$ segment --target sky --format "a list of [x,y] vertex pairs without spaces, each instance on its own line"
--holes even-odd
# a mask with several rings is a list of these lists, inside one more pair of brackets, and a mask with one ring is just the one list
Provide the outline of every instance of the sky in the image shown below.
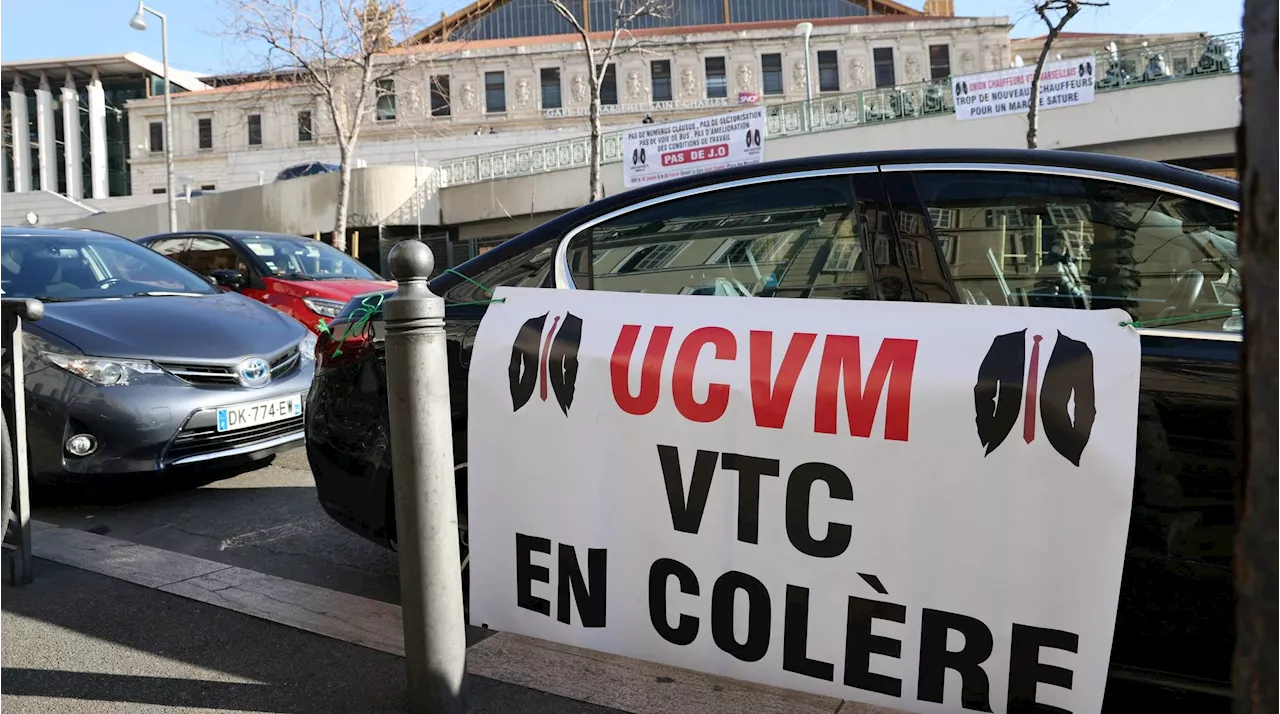
[[[136,0],[4,0],[0,7],[0,58],[4,61],[130,52],[137,52],[160,60],[161,40],[158,21],[149,17],[152,26],[144,33],[131,29],[127,23],[137,9]],[[1136,33],[1205,32],[1216,34],[1240,31],[1244,0],[1111,0],[1109,7],[1087,8],[1071,22],[1067,31]],[[170,64],[179,69],[204,73],[230,72],[251,69],[243,50],[221,37],[220,19],[226,16],[217,0],[148,0],[148,5],[169,16]],[[1032,0],[955,0],[956,15],[973,16],[1008,16],[1015,24],[1014,37],[1044,34],[1043,25],[1029,9]],[[467,4],[467,0],[410,0],[416,16],[434,20]],[[924,0],[903,0],[908,6],[921,7]]]

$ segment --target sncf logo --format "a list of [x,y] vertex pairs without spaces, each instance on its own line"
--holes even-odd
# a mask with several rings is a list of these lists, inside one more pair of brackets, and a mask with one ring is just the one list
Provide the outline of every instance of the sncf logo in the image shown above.
[[547,399],[549,390],[554,393],[556,401],[566,415],[572,403],[578,369],[578,353],[582,330],[582,319],[569,313],[552,318],[548,326],[549,313],[527,320],[521,327],[513,344],[509,373],[510,389],[514,411],[521,409],[537,391],[542,402]]
[[1043,374],[1043,383],[1039,384],[1042,335],[1034,335],[1029,338],[1026,330],[996,336],[980,367],[974,391],[977,431],[987,456],[1001,446],[1022,415],[1022,439],[1029,445],[1038,437],[1037,420],[1044,437],[1057,452],[1077,467],[1088,442],[1096,414],[1093,354],[1087,344],[1058,333]]

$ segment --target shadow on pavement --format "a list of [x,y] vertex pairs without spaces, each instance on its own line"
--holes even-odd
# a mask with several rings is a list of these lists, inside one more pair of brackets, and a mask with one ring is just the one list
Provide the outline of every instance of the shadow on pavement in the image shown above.
[[[33,584],[19,588],[3,586],[3,691],[5,711],[42,710],[58,699],[60,711],[101,712],[105,702],[176,707],[175,712],[195,708],[298,714],[337,712],[405,712],[404,662],[401,658],[39,559]],[[470,677],[472,713],[518,712],[532,714],[606,714],[612,710],[478,677]]]
[[254,463],[237,467],[180,470],[157,474],[141,474],[95,477],[81,481],[64,481],[56,483],[32,483],[32,507],[96,506],[109,506],[146,501],[172,494],[196,489],[216,482],[234,478],[267,468],[273,464],[277,457],[273,456]]

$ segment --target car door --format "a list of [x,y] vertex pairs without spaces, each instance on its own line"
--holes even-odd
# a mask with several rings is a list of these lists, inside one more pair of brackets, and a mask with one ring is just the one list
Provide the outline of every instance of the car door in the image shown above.
[[855,167],[794,175],[774,175],[700,187],[652,199],[610,213],[570,230],[561,244],[556,287],[641,293],[835,299],[912,299],[903,259],[875,167]]
[[[932,244],[918,264],[966,304],[1124,310],[1142,336],[1142,365],[1134,499],[1112,659],[1114,676],[1134,678],[1156,672],[1167,681],[1228,681],[1235,628],[1231,563],[1234,516],[1235,431],[1240,335],[1235,246],[1236,202],[1167,183],[1063,168],[933,165],[885,167],[885,182],[901,215],[923,215]],[[1081,513],[1081,527],[1088,527],[1088,513]]]

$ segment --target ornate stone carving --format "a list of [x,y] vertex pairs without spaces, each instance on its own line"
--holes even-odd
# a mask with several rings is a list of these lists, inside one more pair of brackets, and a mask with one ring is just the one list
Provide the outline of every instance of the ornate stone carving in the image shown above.
[[515,90],[515,102],[517,107],[522,108],[526,107],[529,103],[531,97],[529,80],[525,78],[517,79]]
[[921,71],[921,64],[919,56],[915,54],[909,54],[906,58],[905,62],[906,78],[908,83],[911,83],[923,81],[923,75]]
[[755,81],[754,70],[751,64],[747,63],[741,63],[738,68],[737,78],[739,91],[744,92],[754,92],[756,88]]
[[689,97],[695,97],[698,93],[698,81],[697,76],[693,68],[689,67],[684,67],[681,72],[681,90],[682,96]]
[[584,75],[580,74],[575,74],[571,82],[571,92],[574,102],[579,104],[584,103],[587,99],[588,82]]
[[464,82],[460,88],[460,100],[461,106],[464,111],[473,111],[476,107],[476,93],[473,84],[469,82]]
[[649,93],[643,83],[639,72],[633,70],[628,72],[626,79],[627,95],[628,99],[632,101],[638,101],[643,99]]
[[792,78],[793,86],[799,90],[804,92],[805,86],[805,68],[803,60],[797,60],[793,63],[792,72]]
[[861,57],[852,59],[850,66],[850,71],[854,90],[855,89],[865,88],[867,81],[866,65]]
[[967,74],[973,72],[975,63],[975,58],[973,52],[969,50],[964,50],[961,55],[961,68],[963,72]]

